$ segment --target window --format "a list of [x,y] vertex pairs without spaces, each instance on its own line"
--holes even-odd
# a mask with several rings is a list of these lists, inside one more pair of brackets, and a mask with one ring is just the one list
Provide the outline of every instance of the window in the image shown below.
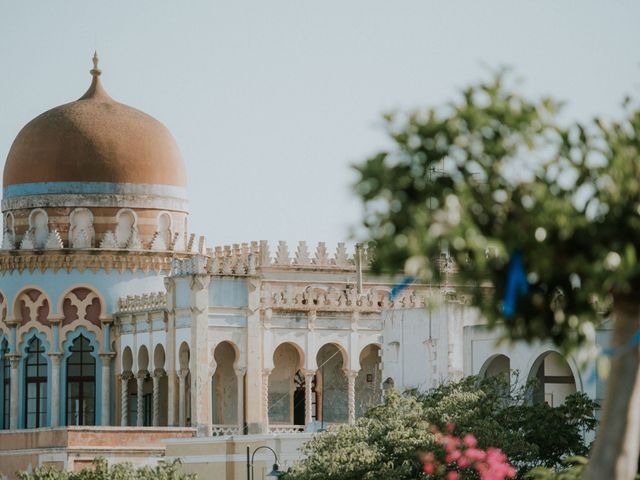
[[3,429],[9,429],[10,423],[10,401],[11,393],[10,388],[11,372],[8,343],[5,340],[0,347],[0,364],[1,382],[0,386],[2,407],[2,418],[0,418],[0,427]]
[[70,355],[67,360],[67,394],[66,421],[67,425],[95,425],[95,378],[96,364],[95,359],[92,355],[93,350],[87,338],[81,335],[75,339],[70,348]]
[[26,371],[25,380],[25,428],[38,428],[46,425],[47,395],[47,362],[44,347],[40,339],[36,337],[29,342],[25,366]]

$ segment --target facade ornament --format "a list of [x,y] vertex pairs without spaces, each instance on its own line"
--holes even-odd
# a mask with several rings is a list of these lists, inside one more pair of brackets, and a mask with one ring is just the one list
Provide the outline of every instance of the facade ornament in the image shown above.
[[195,238],[196,235],[193,233],[191,234],[190,235],[188,241],[186,245],[186,252],[192,253],[193,251],[194,244]]
[[313,264],[320,266],[325,266],[329,264],[329,259],[327,250],[325,242],[319,242],[316,249],[315,256],[313,260]]
[[15,249],[16,242],[16,238],[14,226],[14,217],[12,213],[8,212],[4,217],[4,225],[2,243],[0,249],[5,250],[11,250]]
[[29,229],[25,234],[20,244],[20,249],[23,250],[33,250],[36,248],[33,233],[31,229]]
[[58,250],[64,248],[62,240],[58,231],[54,229],[51,232],[44,247],[47,250]]
[[163,239],[163,237],[159,231],[156,231],[151,241],[151,242],[150,246],[151,250],[159,251],[163,251],[168,250],[168,246],[167,245]]
[[115,236],[113,232],[109,230],[107,231],[106,231],[100,244],[100,248],[103,249],[116,249],[117,247],[117,241]]
[[141,240],[138,233],[137,229],[133,229],[126,245],[126,248],[130,250],[141,250],[144,248]]
[[310,265],[311,263],[307,246],[306,241],[300,241],[297,248],[294,263],[298,265]]
[[334,259],[334,264],[337,266],[344,267],[349,265],[349,261],[347,252],[346,247],[344,242],[337,243],[336,253]]
[[285,241],[279,241],[278,246],[276,251],[275,264],[281,266],[288,266],[291,262],[287,245]]
[[12,233],[6,230],[3,233],[2,243],[0,247],[1,250],[13,250],[15,247],[14,235],[10,234]]
[[70,218],[69,243],[72,248],[83,249],[92,248],[95,235],[95,231],[93,223],[93,215],[89,209],[85,208],[80,208],[72,211]]

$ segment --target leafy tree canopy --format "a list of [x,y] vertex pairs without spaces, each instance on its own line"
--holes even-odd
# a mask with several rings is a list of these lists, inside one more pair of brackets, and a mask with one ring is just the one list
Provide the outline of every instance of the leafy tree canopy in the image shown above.
[[[425,282],[439,282],[442,274],[436,260],[446,249],[456,263],[459,281],[468,283],[472,301],[492,324],[503,322],[511,339],[550,339],[566,351],[595,337],[594,325],[616,297],[623,298],[640,284],[640,265],[636,261],[640,240],[640,137],[640,111],[629,110],[620,122],[595,122],[562,126],[557,120],[559,103],[549,98],[531,100],[517,93],[502,73],[491,81],[467,87],[459,98],[442,107],[384,117],[393,146],[356,167],[360,177],[355,187],[365,206],[365,226],[376,249],[375,270],[395,273],[404,267],[406,272]],[[508,269],[515,252],[521,253],[530,293],[519,297],[514,315],[504,316],[502,300],[507,289]]]

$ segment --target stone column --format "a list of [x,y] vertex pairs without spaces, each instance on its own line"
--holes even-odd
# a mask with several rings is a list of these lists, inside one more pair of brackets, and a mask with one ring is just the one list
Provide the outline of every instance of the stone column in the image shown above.
[[345,375],[347,376],[348,384],[348,424],[355,424],[355,387],[356,379],[358,372],[351,370],[346,370]]
[[18,369],[20,361],[20,356],[15,354],[10,357],[11,370],[10,387],[10,429],[14,430],[20,428],[18,424],[19,408],[19,400],[18,393],[19,395]]
[[121,416],[121,426],[125,427],[128,425],[129,397],[128,385],[129,381],[133,376],[131,372],[123,372],[121,376],[121,396],[120,400],[121,406],[120,410]]
[[269,377],[272,369],[263,369],[262,380],[262,390],[263,412],[263,433],[269,433],[269,387],[268,389],[269,381]]
[[262,313],[260,294],[261,283],[258,277],[247,278],[248,296],[248,308],[246,338],[246,374],[245,378],[246,384],[246,419],[248,433],[262,433],[265,423],[263,418],[266,411],[263,407],[262,387],[263,351],[263,330],[261,317]]
[[178,422],[176,412],[176,384],[177,376],[174,369],[171,371],[167,372],[167,388],[168,392],[167,407],[167,426],[177,426]]
[[159,426],[160,422],[160,380],[165,374],[163,369],[157,368],[159,369],[155,369],[153,377],[153,426]]
[[137,416],[136,425],[139,427],[144,426],[144,401],[143,394],[144,382],[150,372],[143,370],[138,372],[136,379],[137,381]]
[[235,370],[237,381],[237,414],[238,434],[244,434],[244,378],[246,369],[241,367]]
[[308,430],[313,420],[312,403],[313,405],[313,383],[316,375],[316,371],[308,370],[304,372],[305,380],[305,425]]
[[211,416],[212,411],[211,392],[211,382],[208,321],[209,291],[210,275],[200,273],[191,276],[190,292],[191,326],[191,358],[190,362],[191,378],[191,387],[190,391],[191,397],[190,409],[191,425],[196,428],[198,436],[210,436],[212,427]]
[[60,410],[60,365],[62,353],[58,352],[51,352],[49,355],[52,367],[50,381],[51,379],[51,427],[56,427],[60,426],[60,418],[59,414]]
[[111,384],[110,379],[110,362],[115,353],[110,352],[100,354],[102,364],[101,371],[101,414],[100,425],[105,426],[110,425],[110,406],[111,408],[110,399],[110,388]]
[[186,380],[189,370],[187,369],[181,369],[178,373],[179,380],[178,403],[178,418],[179,426],[183,427],[186,426],[186,406],[185,402],[186,398]]

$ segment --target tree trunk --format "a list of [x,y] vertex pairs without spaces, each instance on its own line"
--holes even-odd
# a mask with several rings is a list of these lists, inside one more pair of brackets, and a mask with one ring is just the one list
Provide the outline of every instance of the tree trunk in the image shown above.
[[625,348],[631,338],[640,328],[640,302],[629,295],[614,297],[614,319],[611,346],[618,353],[611,358],[611,367],[606,390],[601,419],[585,476],[589,480],[634,480],[638,466],[638,458],[640,451],[640,347],[634,344],[632,348]]

